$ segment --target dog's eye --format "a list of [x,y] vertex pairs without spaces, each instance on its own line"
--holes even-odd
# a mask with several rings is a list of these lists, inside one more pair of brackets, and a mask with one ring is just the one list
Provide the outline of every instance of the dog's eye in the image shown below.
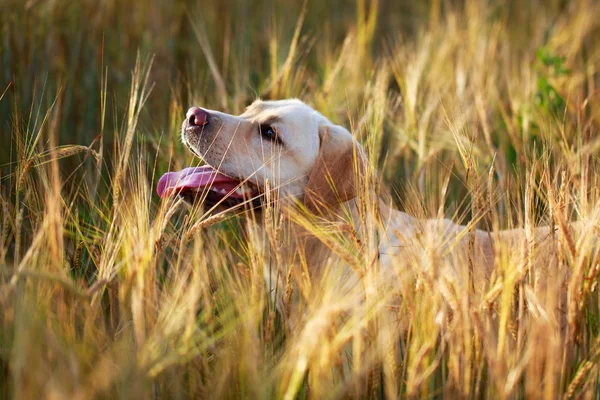
[[260,128],[261,135],[269,140],[277,142],[281,144],[282,142],[280,138],[278,137],[277,132],[274,128],[268,125],[261,125]]

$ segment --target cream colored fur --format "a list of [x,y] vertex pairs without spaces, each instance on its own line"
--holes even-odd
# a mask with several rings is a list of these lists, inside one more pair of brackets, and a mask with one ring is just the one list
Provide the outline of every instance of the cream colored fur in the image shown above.
[[[298,215],[314,215],[316,220],[332,222],[345,222],[357,228],[361,219],[357,194],[363,187],[368,165],[363,149],[346,129],[332,123],[320,113],[297,99],[277,101],[255,101],[239,117],[208,109],[210,122],[199,135],[192,135],[183,130],[184,143],[211,165],[227,175],[250,181],[263,192],[271,188],[270,198],[274,200],[275,215],[270,215],[270,221],[277,220],[279,215],[286,215],[284,228],[279,225],[280,243],[274,243],[272,235],[265,231],[265,215],[251,221],[250,228],[256,246],[267,256],[305,265],[293,273],[295,279],[302,279],[303,274],[316,277],[335,254],[330,245],[325,244],[299,223],[292,222],[291,209]],[[393,267],[413,261],[422,265],[435,264],[440,257],[448,264],[457,266],[453,274],[459,279],[472,279],[472,285],[484,289],[494,263],[495,247],[504,246],[520,247],[526,237],[521,230],[506,231],[494,234],[456,224],[447,219],[421,220],[389,207],[389,203],[379,199],[376,215],[370,217],[377,232],[358,232],[359,240],[369,240],[365,236],[378,237],[376,243],[379,271],[383,282],[392,283],[402,274]],[[264,268],[270,287],[283,287],[290,271],[274,271],[271,263]],[[357,271],[346,268],[338,273],[345,289],[358,284]],[[262,124],[268,124],[276,130],[282,144],[272,142],[262,137],[258,128]],[[550,236],[547,228],[535,232],[539,240]],[[430,261],[419,259],[425,254],[431,256]]]

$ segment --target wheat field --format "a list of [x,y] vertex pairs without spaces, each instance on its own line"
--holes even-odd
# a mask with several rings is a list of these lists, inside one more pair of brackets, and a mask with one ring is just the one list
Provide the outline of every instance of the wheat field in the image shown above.
[[[600,3],[591,0],[333,1],[248,1],[8,0],[0,2],[0,386],[0,398],[284,398],[600,398],[600,356],[598,278],[600,255],[598,246],[600,139]],[[178,132],[188,106],[195,105],[237,114],[258,97],[265,99],[300,98],[338,124],[346,126],[362,144],[398,209],[420,218],[444,218],[494,232],[522,227],[527,238],[511,249],[498,249],[494,272],[478,287],[445,273],[449,259],[438,256],[439,242],[425,240],[420,251],[393,264],[400,279],[384,284],[367,272],[377,268],[377,245],[350,239],[339,226],[307,226],[338,255],[326,267],[334,277],[341,258],[360,271],[365,296],[362,300],[340,294],[334,279],[312,279],[305,261],[262,252],[248,240],[244,215],[204,213],[201,207],[187,208],[176,198],[159,200],[154,188],[162,173],[200,163],[183,145]],[[287,246],[278,210],[265,210],[268,238],[281,247]],[[281,308],[262,275],[265,262],[284,281]],[[536,226],[552,227],[552,246],[542,249],[531,233]],[[579,236],[569,227],[573,221],[582,221]]]

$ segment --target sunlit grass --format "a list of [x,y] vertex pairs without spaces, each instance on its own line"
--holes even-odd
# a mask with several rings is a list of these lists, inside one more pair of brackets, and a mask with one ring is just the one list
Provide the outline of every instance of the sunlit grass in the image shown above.
[[[12,2],[0,6],[0,133],[0,392],[2,397],[115,398],[237,397],[278,398],[514,397],[519,398],[598,397],[599,350],[597,284],[600,252],[597,246],[598,203],[600,7],[593,1],[547,2],[534,6],[502,1],[468,1],[461,7],[439,2],[358,2],[352,9],[344,2],[249,6],[243,2],[193,6],[184,2],[86,1]],[[373,229],[389,222],[363,187],[357,221],[326,221],[299,213],[285,213],[272,203],[264,209],[265,237],[242,217],[190,209],[175,198],[159,200],[154,187],[162,172],[199,164],[178,138],[186,108],[194,104],[238,114],[255,98],[300,97],[333,121],[349,128],[365,148],[373,169],[397,206],[416,218],[448,218],[470,227],[464,237],[442,240],[433,233],[407,243],[402,257],[386,258],[387,273],[380,273],[379,238]],[[488,231],[502,243],[501,229],[522,228],[520,239],[497,247],[494,270],[486,273],[453,250],[460,239],[469,247],[474,226]],[[323,242],[330,252],[321,265],[312,265],[294,248]],[[290,235],[288,225],[295,222],[312,235],[306,242]],[[535,235],[536,226],[550,226],[548,234]],[[340,286],[340,275],[352,271],[352,277]]]

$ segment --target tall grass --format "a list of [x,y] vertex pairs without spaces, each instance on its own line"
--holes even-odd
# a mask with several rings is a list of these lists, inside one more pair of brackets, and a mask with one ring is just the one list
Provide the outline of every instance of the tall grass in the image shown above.
[[[600,6],[592,1],[383,2],[230,2],[46,1],[5,2],[0,5],[0,129],[3,145],[0,149],[0,392],[3,397],[30,398],[141,398],[210,397],[287,398],[506,397],[517,398],[598,397],[599,356],[597,279],[599,260],[596,226],[600,220],[598,205]],[[230,214],[208,215],[175,199],[159,201],[153,188],[161,173],[198,163],[180,142],[178,129],[187,107],[195,104],[236,114],[257,96],[265,98],[300,97],[335,122],[347,126],[362,143],[400,209],[420,218],[447,218],[494,232],[512,227],[524,228],[525,238],[511,248],[499,247],[491,276],[479,280],[473,260],[453,259],[452,242],[441,245],[437,236],[409,243],[402,258],[390,260],[395,279],[379,281],[376,237],[361,241],[376,223],[363,215],[361,227],[296,219],[338,256],[322,266],[309,265],[303,257],[290,258],[286,216],[269,206],[264,213],[269,252],[255,245],[258,231],[244,228],[244,219]],[[357,274],[356,293],[338,290],[342,265],[351,265]],[[549,225],[554,233],[545,245],[532,228]],[[265,265],[280,285],[267,284],[263,276]],[[318,280],[309,273],[316,266],[325,271]],[[568,223],[582,220],[579,235]]]

